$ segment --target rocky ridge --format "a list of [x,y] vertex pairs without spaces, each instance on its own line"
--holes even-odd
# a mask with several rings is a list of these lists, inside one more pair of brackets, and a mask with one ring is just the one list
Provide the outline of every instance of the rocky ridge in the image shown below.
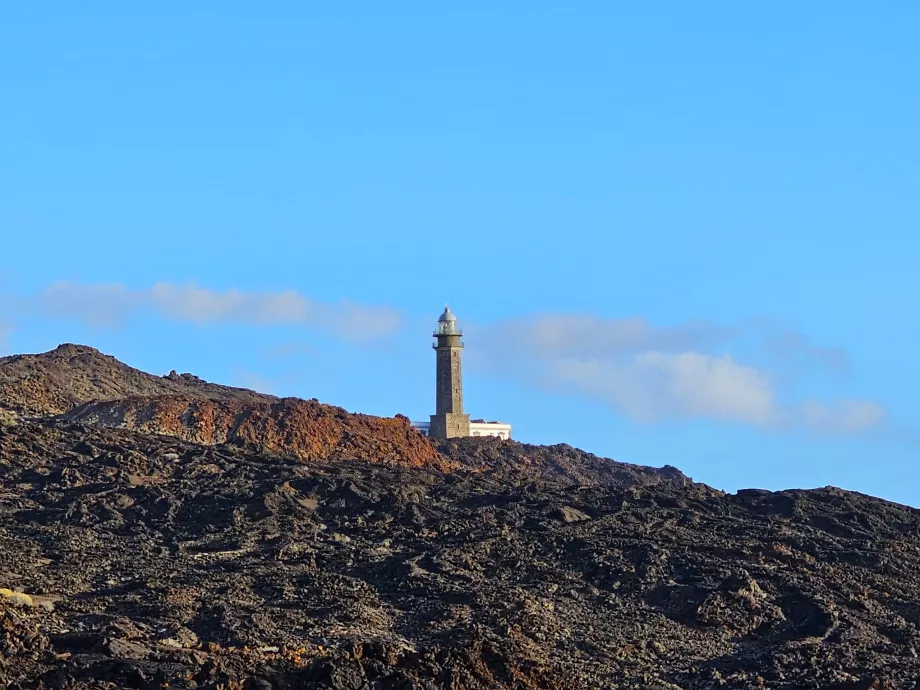
[[206,382],[191,374],[178,374],[174,371],[165,376],[156,376],[133,368],[91,347],[66,343],[46,353],[0,357],[0,407],[31,416],[43,416],[61,414],[87,402],[115,400],[132,397],[182,394],[213,399],[257,402],[270,400],[274,397],[247,390]]

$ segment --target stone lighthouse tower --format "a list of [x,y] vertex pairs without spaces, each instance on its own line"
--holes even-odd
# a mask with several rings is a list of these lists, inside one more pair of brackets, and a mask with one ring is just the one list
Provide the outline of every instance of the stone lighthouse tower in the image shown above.
[[456,316],[446,307],[438,321],[437,328],[433,335],[437,339],[433,347],[436,353],[436,414],[430,416],[429,436],[434,439],[443,439],[459,437],[466,437],[470,435],[470,416],[463,413],[462,377],[461,370],[462,333],[457,323]]

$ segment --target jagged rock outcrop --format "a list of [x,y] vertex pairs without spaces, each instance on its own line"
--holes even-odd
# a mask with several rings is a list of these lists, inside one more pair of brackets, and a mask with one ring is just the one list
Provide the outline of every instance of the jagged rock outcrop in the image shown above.
[[82,423],[133,429],[144,432],[162,434],[205,445],[244,444],[269,452],[286,454],[304,461],[362,460],[367,462],[451,470],[460,465],[441,456],[433,445],[413,427],[407,417],[384,418],[350,413],[341,408],[316,402],[292,398],[252,401],[229,399],[218,400],[184,395],[166,395],[151,397],[130,397],[115,401],[91,403],[73,409],[61,418]]

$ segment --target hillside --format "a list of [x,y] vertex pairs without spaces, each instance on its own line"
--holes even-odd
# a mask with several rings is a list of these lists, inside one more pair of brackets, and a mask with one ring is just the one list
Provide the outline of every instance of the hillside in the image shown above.
[[359,416],[315,401],[280,399],[178,376],[155,378],[82,346],[63,346],[52,353],[0,360],[1,407],[20,411],[0,419],[0,688],[267,688],[429,690],[804,688],[824,689],[915,688],[920,675],[920,511],[836,488],[774,492],[750,489],[733,496],[692,481],[673,467],[649,468],[604,460],[566,445],[543,447],[491,439],[462,439],[434,445],[399,418]]
[[472,471],[498,473],[514,483],[550,479],[563,482],[628,484],[690,481],[673,467],[661,470],[614,462],[572,449],[546,450],[513,442],[449,443],[437,448],[415,429],[405,416],[386,418],[350,413],[342,408],[312,400],[277,397],[208,382],[188,373],[156,376],[131,367],[86,345],[63,344],[48,353],[0,358],[0,411],[7,409],[28,417],[51,417],[88,424],[130,429],[207,445],[242,445],[308,462],[354,460],[411,467],[428,467],[444,471],[462,468]]
[[269,400],[274,397],[243,389],[204,382],[195,375],[170,373],[166,376],[155,376],[133,368],[87,345],[63,344],[50,352],[32,355],[15,355],[0,358],[0,406],[27,415],[51,415],[64,413],[79,405],[92,401],[110,401],[134,396],[185,395],[215,399],[257,402]]

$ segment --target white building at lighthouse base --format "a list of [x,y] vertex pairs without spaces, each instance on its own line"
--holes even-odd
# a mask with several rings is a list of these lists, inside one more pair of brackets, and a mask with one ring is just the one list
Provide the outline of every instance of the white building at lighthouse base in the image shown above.
[[[490,422],[483,419],[471,420],[470,425],[470,436],[475,437],[493,437],[506,440],[511,439],[511,425],[495,421]],[[412,421],[412,426],[427,436],[430,424],[429,422],[418,422]]]

